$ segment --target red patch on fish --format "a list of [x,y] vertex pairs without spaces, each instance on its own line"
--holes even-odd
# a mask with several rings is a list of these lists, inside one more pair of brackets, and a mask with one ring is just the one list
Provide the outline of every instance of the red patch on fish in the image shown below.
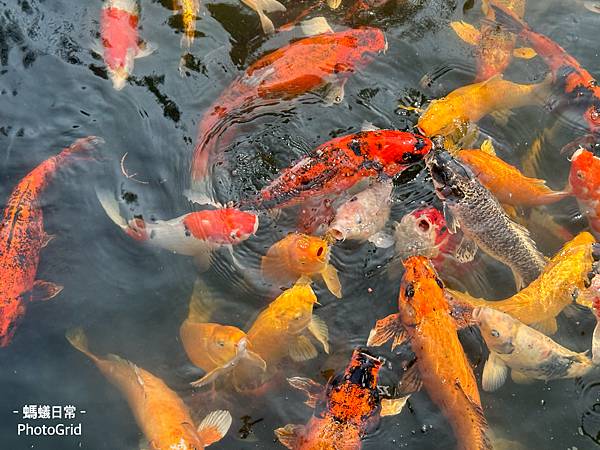
[[258,226],[258,218],[255,214],[231,208],[223,208],[225,209],[199,211],[189,214],[182,220],[187,229],[195,238],[221,244],[229,244],[244,240],[248,237],[254,234]]

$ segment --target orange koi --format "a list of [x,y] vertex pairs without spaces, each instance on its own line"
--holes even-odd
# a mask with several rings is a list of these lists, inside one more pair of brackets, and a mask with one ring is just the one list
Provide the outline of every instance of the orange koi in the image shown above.
[[100,138],[91,136],[78,141],[58,154],[46,160],[24,177],[14,189],[7,202],[0,228],[0,302],[0,347],[5,347],[10,343],[19,322],[25,314],[28,303],[33,300],[47,300],[57,295],[63,288],[53,283],[35,279],[40,257],[40,251],[54,237],[45,233],[43,226],[43,214],[40,204],[40,197],[55,173],[61,167],[71,163],[78,159],[90,159],[89,154],[96,144],[102,142]]
[[479,393],[474,375],[457,335],[458,320],[451,315],[451,309],[445,297],[443,284],[429,260],[421,256],[416,256],[405,260],[404,265],[406,270],[402,280],[399,299],[399,313],[391,315],[377,322],[368,339],[368,345],[379,346],[393,338],[393,348],[403,343],[409,342],[416,357],[415,363],[407,370],[402,383],[408,391],[415,391],[424,386],[430,398],[442,411],[453,429],[458,442],[458,448],[462,450],[488,450],[492,448],[488,433],[488,426],[482,410]]
[[189,49],[192,45],[195,37],[196,31],[195,23],[198,17],[200,6],[199,0],[175,0],[175,6],[180,11],[182,18],[184,30],[183,31],[183,35],[181,39],[181,46]]
[[[492,24],[494,17],[493,11],[488,5],[488,1],[482,1],[482,8],[485,17],[480,30],[465,22],[452,22],[451,26],[460,38],[468,44],[475,46],[477,56],[476,61],[477,67],[475,81],[482,81],[503,73],[511,62],[513,56],[529,59],[536,55],[535,50],[528,48],[515,49],[516,37],[511,33]],[[525,10],[525,0],[498,0],[519,17],[523,17]]]
[[387,46],[383,31],[373,28],[363,28],[334,33],[325,33],[300,40],[279,49],[265,56],[252,65],[224,91],[199,123],[197,142],[194,152],[191,171],[192,181],[192,189],[189,195],[193,200],[202,203],[213,203],[209,177],[212,164],[216,162],[216,158],[222,158],[224,148],[232,138],[235,128],[228,125],[236,115],[264,106],[268,106],[283,100],[291,100],[305,93],[329,86],[330,99],[339,103],[343,97],[343,85],[352,72],[370,62],[373,54],[384,51]]
[[559,45],[545,35],[535,32],[523,20],[497,1],[490,0],[490,7],[494,10],[496,22],[508,31],[513,32],[530,43],[535,50],[548,65],[552,73],[554,84],[562,90],[564,95],[562,101],[568,108],[574,108],[583,119],[589,131],[594,134],[600,132],[600,87],[597,81],[587,70],[582,67],[578,61]]
[[396,399],[381,399],[377,387],[379,372],[383,361],[360,349],[355,349],[350,362],[344,372],[332,377],[325,387],[308,378],[296,377],[287,379],[292,386],[303,391],[309,396],[306,404],[315,410],[313,415],[306,425],[289,424],[284,427],[275,430],[275,434],[280,442],[291,450],[359,450],[362,446],[362,438],[377,426],[381,417],[400,413],[408,397]]
[[261,266],[263,275],[271,280],[284,284],[291,283],[303,276],[308,277],[320,275],[331,293],[341,299],[342,291],[336,268],[330,262],[330,247],[327,241],[320,238],[298,233],[291,233],[281,240],[272,245],[263,257]]
[[569,188],[578,201],[582,213],[587,217],[592,233],[598,238],[600,238],[600,159],[591,152],[583,149],[578,149],[571,158],[571,168],[569,176]]
[[160,450],[183,449],[202,449],[223,438],[231,425],[232,419],[228,411],[214,411],[206,416],[197,428],[193,427],[194,422],[186,405],[161,379],[132,363],[115,355],[110,355],[105,359],[98,357],[89,351],[86,334],[79,328],[67,333],[67,339],[72,346],[87,356],[98,368],[105,377],[122,393],[130,407],[137,423],[148,440],[150,448]]
[[547,186],[544,180],[526,177],[515,167],[503,161],[492,152],[476,149],[471,150],[460,150],[457,154],[458,158],[469,166],[482,184],[493,193],[500,203],[516,206],[532,207],[554,203],[567,197],[570,193],[563,191],[554,191]]

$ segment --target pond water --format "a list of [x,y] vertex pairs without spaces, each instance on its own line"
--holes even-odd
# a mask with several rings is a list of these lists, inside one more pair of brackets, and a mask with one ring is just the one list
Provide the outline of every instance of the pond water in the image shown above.
[[[0,0],[0,199],[7,199],[15,185],[34,167],[80,137],[96,135],[107,141],[98,150],[99,161],[79,163],[71,170],[61,170],[42,196],[45,230],[56,237],[42,252],[37,277],[65,287],[53,300],[31,304],[10,345],[0,349],[0,449],[137,449],[142,435],[125,400],[88,359],[68,345],[64,332],[79,325],[85,329],[92,349],[97,355],[119,354],[163,379],[192,409],[197,419],[214,409],[227,408],[233,416],[231,431],[214,448],[237,449],[282,449],[272,431],[288,423],[306,423],[312,413],[301,393],[281,382],[257,397],[190,387],[189,383],[203,374],[189,362],[179,339],[179,328],[185,317],[197,272],[193,259],[134,242],[112,223],[98,203],[95,187],[134,194],[130,213],[168,220],[199,208],[182,195],[189,182],[189,164],[200,119],[220,93],[255,60],[301,36],[296,29],[267,36],[262,31],[256,13],[236,0],[202,2],[196,37],[180,73],[182,22],[170,0],[141,0],[140,36],[158,47],[152,55],[137,60],[131,77],[123,90],[113,90],[102,59],[91,50],[98,38],[101,0]],[[431,98],[438,98],[473,80],[475,63],[472,49],[456,38],[448,23],[457,19],[478,25],[482,16],[479,2],[447,0],[391,0],[355,13],[353,0],[344,0],[336,11],[319,5],[307,17],[325,16],[335,31],[363,24],[383,29],[389,49],[349,77],[342,103],[325,107],[319,94],[311,93],[270,106],[267,113],[239,117],[236,134],[226,153],[228,176],[220,200],[245,199],[273,179],[277,172],[313,148],[334,137],[360,130],[365,120],[381,128],[412,130],[419,113],[399,108],[399,103],[417,106]],[[495,434],[531,449],[591,449],[599,446],[600,375],[591,374],[583,379],[519,385],[509,382],[496,393],[482,393],[483,410]],[[397,311],[398,277],[388,275],[393,251],[346,241],[334,247],[332,260],[339,272],[345,298],[338,300],[318,281],[314,286],[320,304],[314,309],[329,324],[331,351],[305,363],[286,365],[284,376],[308,376],[324,384],[328,373],[344,369],[355,346],[364,344],[375,321]],[[260,278],[260,257],[293,227],[293,221],[265,216],[255,237],[235,247],[235,260],[226,252],[219,252],[211,269],[200,276],[213,287],[223,305],[222,322],[245,328],[279,291]],[[587,10],[581,1],[529,0],[525,17],[532,27],[560,43],[593,74],[600,75],[600,61],[596,39],[600,16]],[[413,395],[401,415],[383,418],[378,428],[363,440],[363,449],[453,449],[457,443],[446,420],[424,391]],[[479,125],[482,135],[493,137],[499,156],[518,166],[534,140],[557,121],[557,114],[535,106],[517,110],[504,125],[486,117]],[[82,423],[82,436],[18,436],[17,429],[25,405],[76,406],[74,420],[38,420],[35,424]],[[438,204],[422,163],[403,174],[396,182],[392,215],[395,220],[424,203]],[[564,187],[570,164],[558,150],[577,135],[568,122],[559,120],[560,130],[544,143],[539,175],[555,189]],[[485,286],[469,286],[488,298],[503,298],[515,293],[511,272],[489,258],[480,258],[477,270],[484,274]],[[589,313],[575,321],[560,317],[557,340],[574,351],[588,350],[595,319]],[[538,57],[530,61],[514,60],[505,77],[525,84],[542,80],[548,69]],[[568,200],[551,209],[557,220],[574,232],[586,227],[574,201]],[[479,380],[485,355],[475,330],[461,333]],[[291,21],[316,2],[284,2],[288,11],[269,14],[277,27]],[[382,384],[397,382],[396,356],[382,349],[389,362],[382,371]],[[550,240],[538,243],[544,253],[551,256],[562,243]],[[126,152],[126,169],[135,178],[124,178],[120,162]],[[424,88],[421,81],[426,74],[434,81]]]

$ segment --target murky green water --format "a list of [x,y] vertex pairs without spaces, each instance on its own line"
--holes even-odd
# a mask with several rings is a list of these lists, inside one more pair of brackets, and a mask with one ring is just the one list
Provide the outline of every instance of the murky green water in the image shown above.
[[[302,403],[304,397],[281,382],[261,397],[238,396],[231,392],[192,391],[188,383],[203,374],[189,362],[179,341],[179,327],[187,314],[187,304],[197,274],[192,260],[135,243],[110,222],[97,202],[94,185],[136,193],[135,213],[166,219],[181,215],[195,208],[183,197],[198,121],[221,91],[254,60],[300,36],[295,31],[264,36],[255,13],[237,1],[202,2],[197,38],[187,59],[183,77],[179,74],[181,23],[168,0],[141,0],[141,37],[158,45],[157,53],[136,61],[134,74],[125,90],[115,91],[106,77],[102,60],[89,50],[97,37],[101,1],[35,0],[0,0],[0,199],[6,199],[17,182],[36,165],[81,136],[103,136],[102,162],[61,172],[43,197],[45,229],[58,237],[43,251],[37,277],[64,285],[64,291],[51,301],[32,304],[11,345],[0,350],[0,450],[138,449],[141,434],[121,394],[106,381],[96,367],[67,343],[64,331],[75,326],[84,326],[96,354],[117,353],[164,379],[201,417],[215,408],[229,408],[234,418],[231,431],[215,448],[240,449],[284,448],[274,439],[273,430],[288,423],[305,423],[313,412]],[[390,50],[350,77],[342,104],[325,108],[317,95],[309,94],[271,109],[269,114],[246,119],[225,155],[234,174],[227,195],[242,197],[267,183],[277,171],[329,138],[359,130],[364,120],[386,128],[410,129],[418,117],[398,108],[398,103],[438,97],[473,80],[473,52],[456,38],[448,26],[450,19],[478,23],[481,16],[478,2],[431,0],[393,0],[360,14],[348,15],[353,0],[344,0],[336,12],[320,6],[309,16],[324,15],[335,30],[366,24],[384,29]],[[589,436],[600,432],[600,415],[586,414],[600,403],[599,375],[576,381],[570,380],[521,386],[510,382],[496,393],[482,393],[482,402],[492,430],[531,449],[592,449],[598,445]],[[332,352],[307,363],[287,366],[285,376],[302,375],[324,382],[322,371],[343,370],[354,346],[363,344],[376,320],[396,311],[398,280],[389,281],[387,270],[392,251],[346,242],[333,250],[333,260],[340,273],[345,299],[338,301],[321,285],[317,285],[318,313],[328,321]],[[290,228],[265,219],[256,238],[236,247],[237,268],[224,251],[205,277],[222,295],[230,324],[245,327],[276,294],[257,276],[261,255]],[[600,15],[590,13],[579,1],[529,0],[526,17],[532,26],[560,43],[593,74],[600,75],[597,39]],[[364,441],[364,449],[452,449],[457,444],[446,421],[424,392],[412,396],[409,407],[401,415],[385,419]],[[500,157],[517,165],[535,138],[558,117],[538,107],[519,110],[504,127],[487,118],[480,124],[483,134],[494,137]],[[74,420],[37,420],[35,424],[82,423],[82,436],[27,437],[16,434],[24,405],[76,406]],[[394,219],[434,197],[421,165],[401,177],[395,192]],[[540,175],[555,189],[564,186],[569,166],[558,150],[576,135],[566,122],[556,137],[545,144]],[[558,340],[571,349],[583,351],[589,347],[594,318],[585,315],[577,322],[560,318]],[[486,292],[491,299],[512,295],[512,274],[485,258]],[[505,77],[527,83],[542,79],[547,67],[539,60],[514,62]],[[576,204],[566,201],[553,210],[559,221],[576,231],[586,225],[576,215]],[[276,26],[289,22],[313,3],[285,1],[288,12],[271,14]],[[481,364],[484,350],[473,331],[462,333],[470,357]],[[384,382],[394,383],[398,357],[384,353],[391,363],[382,373]],[[123,178],[118,162],[127,151],[127,168],[148,185]],[[427,73],[440,73],[429,89],[420,88],[420,79]],[[544,242],[540,249],[551,255],[561,243]],[[246,434],[244,423],[260,420]]]

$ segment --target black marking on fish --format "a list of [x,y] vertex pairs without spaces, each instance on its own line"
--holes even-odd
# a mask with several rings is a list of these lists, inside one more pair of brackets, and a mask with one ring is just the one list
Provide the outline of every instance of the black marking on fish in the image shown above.
[[348,144],[347,146],[355,155],[359,157],[363,156],[362,154],[361,145],[360,141],[357,139],[352,139]]
[[30,182],[28,181],[26,185],[18,199],[17,203],[15,207],[15,211],[12,220],[10,224],[10,228],[9,235],[7,241],[6,249],[7,253],[10,250],[13,238],[14,238],[14,232],[16,225],[19,220],[23,205],[25,196],[29,193],[29,188]]
[[563,378],[568,375],[570,368],[575,364],[581,362],[577,355],[563,356],[553,354],[539,366],[538,371],[545,377],[549,379]]
[[414,296],[415,292],[414,286],[412,282],[407,284],[405,288],[405,296],[410,299],[411,298]]

